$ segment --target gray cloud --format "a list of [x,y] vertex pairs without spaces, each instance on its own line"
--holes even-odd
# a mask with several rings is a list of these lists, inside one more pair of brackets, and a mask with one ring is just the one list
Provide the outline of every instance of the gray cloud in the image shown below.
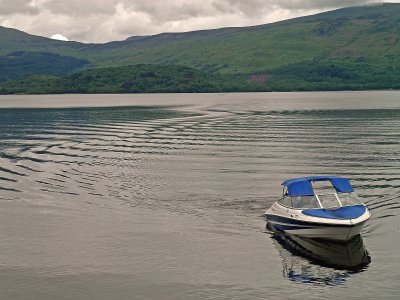
[[277,3],[275,4],[281,7],[281,8],[288,9],[323,9],[339,7],[354,6],[377,2],[382,2],[378,1],[369,0],[371,1],[361,0],[345,0],[347,1],[339,0],[315,0],[311,1],[295,0],[284,0],[282,1],[272,1]]
[[334,8],[380,2],[376,0],[348,0],[344,1],[336,0],[198,0],[66,0],[0,0],[0,25],[19,29],[30,33],[49,37],[55,34],[61,34],[69,39],[87,42],[102,42],[123,39],[133,35],[153,34],[163,32],[184,31],[234,26],[246,26],[272,22],[284,19],[317,12]]
[[0,15],[9,15],[21,13],[28,14],[34,14],[39,12],[39,8],[33,4],[31,0],[11,0],[13,1],[5,0],[0,0]]
[[107,0],[84,1],[80,0],[68,0],[64,1],[48,0],[44,0],[41,5],[39,5],[42,10],[47,10],[55,14],[75,15],[94,15],[98,14],[107,15],[111,15],[115,12],[117,4],[119,3],[119,1]]

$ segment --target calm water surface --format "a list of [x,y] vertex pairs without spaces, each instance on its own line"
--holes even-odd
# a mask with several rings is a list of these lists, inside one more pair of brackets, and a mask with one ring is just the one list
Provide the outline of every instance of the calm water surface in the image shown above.
[[[299,93],[170,95],[0,96],[0,299],[273,299],[398,299],[400,286],[400,92],[332,92],[328,93]],[[312,174],[336,174],[350,177],[359,194],[371,209],[372,217],[363,232],[363,238],[349,245],[318,244],[308,241],[288,244],[286,239],[272,238],[265,230],[264,211],[281,193],[280,183],[287,178]]]

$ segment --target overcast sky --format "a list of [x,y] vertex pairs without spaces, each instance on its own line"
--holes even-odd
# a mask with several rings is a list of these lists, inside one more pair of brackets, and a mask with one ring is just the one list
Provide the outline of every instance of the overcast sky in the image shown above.
[[[0,25],[19,29],[33,34],[61,39],[65,37],[71,40],[86,42],[105,42],[115,40],[121,40],[134,35],[145,35],[166,32],[175,32],[214,28],[237,26],[244,26],[268,23],[298,16],[306,15],[341,7],[381,2],[374,0],[0,0]],[[389,2],[400,2],[393,0]]]

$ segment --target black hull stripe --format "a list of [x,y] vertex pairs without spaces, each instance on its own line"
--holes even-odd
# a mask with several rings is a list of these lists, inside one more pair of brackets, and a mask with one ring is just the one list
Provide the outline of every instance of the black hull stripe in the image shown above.
[[361,224],[365,222],[365,221],[360,223],[354,224],[325,224],[313,222],[301,221],[295,220],[288,218],[275,215],[267,214],[265,215],[266,219],[272,223],[277,222],[283,224],[287,224],[287,226],[294,225],[299,225],[309,227],[347,227],[347,228],[356,226]]
[[316,228],[314,227],[308,227],[310,226],[304,227],[293,226],[277,224],[273,224],[274,228],[278,229],[280,231],[292,230],[309,229]]

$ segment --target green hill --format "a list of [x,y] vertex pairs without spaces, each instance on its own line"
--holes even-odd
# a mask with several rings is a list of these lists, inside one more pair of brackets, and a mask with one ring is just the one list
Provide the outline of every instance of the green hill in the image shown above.
[[137,65],[133,66],[92,69],[73,74],[62,78],[51,76],[29,76],[21,79],[0,84],[0,94],[35,94],[58,93],[139,93],[204,92],[237,91],[251,88],[239,81],[216,74],[208,74],[202,71],[182,66]]
[[7,56],[0,57],[0,82],[7,81],[20,78],[21,77],[29,75],[45,75],[62,76],[74,72],[90,62],[88,60],[80,59],[69,56],[63,56],[56,54],[50,53],[23,51],[18,51],[5,55]]
[[87,60],[91,62],[76,69],[114,67],[140,64],[188,66],[211,74],[221,74],[230,78],[239,79],[244,83],[250,81],[257,85],[263,90],[342,89],[383,88],[398,88],[400,75],[400,4],[382,4],[379,5],[345,8],[310,16],[303,17],[265,25],[237,28],[228,28],[180,33],[166,33],[150,36],[133,37],[123,41],[100,44],[90,44],[56,41],[31,35],[12,29],[0,28],[0,55],[5,56],[14,51],[29,51],[53,53]]
[[5,55],[12,52],[19,51],[47,52],[65,55],[78,56],[83,54],[82,49],[86,48],[89,46],[83,43],[73,42],[67,42],[55,40],[48,38],[32,35],[26,33],[16,29],[7,28],[0,26],[0,55]]
[[251,27],[223,29],[185,33],[162,34],[137,40],[122,42],[117,50],[108,50],[113,54],[111,58],[104,57],[98,63],[104,66],[119,64],[151,63],[164,64],[177,64],[186,65],[211,72],[228,73],[249,73],[271,71],[292,64],[302,62],[337,61],[357,64],[361,62],[373,65],[400,65],[400,42],[400,4],[387,4],[376,6],[347,8],[312,16],[294,19],[277,23]]

